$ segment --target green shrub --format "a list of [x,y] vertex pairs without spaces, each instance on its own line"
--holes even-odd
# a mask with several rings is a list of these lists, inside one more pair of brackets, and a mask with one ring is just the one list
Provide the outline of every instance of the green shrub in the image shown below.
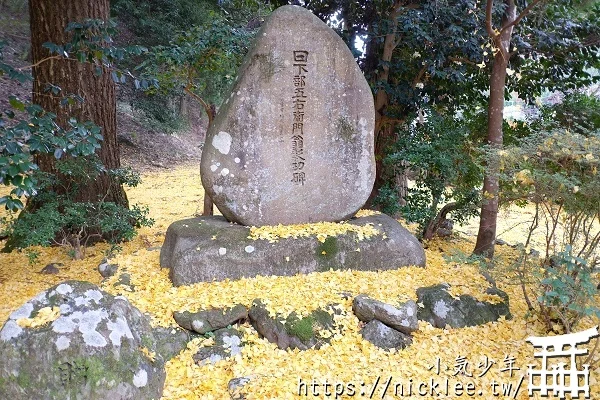
[[[136,232],[135,229],[144,226],[150,226],[154,221],[148,217],[148,208],[136,206],[129,209],[117,204],[100,199],[96,202],[81,202],[76,199],[80,191],[80,187],[90,181],[98,178],[100,174],[105,172],[96,155],[87,157],[69,158],[56,161],[56,170],[64,177],[60,181],[63,185],[57,186],[58,179],[53,175],[38,173],[35,179],[40,185],[37,189],[39,192],[34,199],[36,207],[30,211],[23,213],[9,223],[6,228],[9,238],[5,249],[22,248],[34,245],[48,246],[55,245],[65,246],[71,249],[75,258],[82,258],[88,245],[104,239],[113,244],[132,239]],[[117,177],[119,183],[129,186],[136,186],[139,182],[139,176],[130,170],[107,171]]]
[[[531,126],[537,131],[502,150],[489,150],[486,157],[496,157],[500,162],[501,199],[503,203],[523,206],[531,204],[536,208],[530,221],[527,235],[519,246],[519,256],[509,269],[517,278],[530,311],[542,321],[548,331],[571,332],[583,317],[600,317],[600,311],[594,297],[597,293],[596,285],[592,281],[592,272],[600,263],[600,176],[597,171],[600,166],[600,132],[594,123],[587,124],[573,123],[574,119],[567,118],[574,108],[584,109],[581,97],[542,110],[542,119],[533,122]],[[543,248],[539,258],[533,256],[529,248],[535,234],[543,239]],[[555,114],[556,119],[547,118]]]
[[426,111],[427,119],[425,123],[408,125],[399,133],[395,145],[385,161],[388,165],[392,164],[397,171],[415,175],[415,186],[409,188],[404,205],[400,205],[396,189],[392,183],[383,187],[377,200],[385,212],[394,213],[399,210],[408,222],[418,222],[421,237],[430,240],[449,211],[459,224],[477,213],[479,201],[479,187],[483,179],[482,171],[477,162],[477,154],[473,131],[469,125],[469,121],[439,114],[431,109]]

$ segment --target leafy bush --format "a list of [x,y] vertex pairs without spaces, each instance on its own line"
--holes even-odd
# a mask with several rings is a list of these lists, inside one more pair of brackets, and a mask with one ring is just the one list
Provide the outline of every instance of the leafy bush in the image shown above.
[[[587,316],[600,317],[600,311],[594,297],[597,293],[591,274],[594,268],[600,265],[600,177],[598,173],[600,149],[600,132],[594,124],[575,124],[572,118],[562,118],[572,112],[574,104],[581,106],[579,94],[574,101],[566,101],[562,107],[556,105],[542,111],[543,119],[533,122],[532,127],[542,129],[503,150],[489,150],[487,157],[498,157],[500,164],[500,183],[503,202],[524,206],[532,204],[535,209],[524,244],[519,245],[520,254],[510,269],[515,273],[529,308],[545,325],[548,331],[571,331],[579,320]],[[544,247],[540,258],[533,257],[529,249],[533,235],[541,232]],[[555,120],[547,117],[551,115],[563,115]]]
[[[135,227],[152,224],[152,220],[147,218],[148,210],[136,207],[130,210],[114,203],[104,201],[102,197],[84,202],[86,185],[106,174],[113,176],[118,184],[137,185],[140,177],[128,170],[107,171],[95,153],[103,139],[100,128],[91,122],[82,123],[70,118],[65,128],[56,122],[56,115],[46,111],[37,105],[23,102],[11,95],[9,102],[11,109],[0,113],[0,183],[13,188],[9,194],[0,197],[0,204],[12,213],[22,210],[18,218],[6,218],[1,221],[0,233],[9,238],[3,251],[35,245],[66,245],[71,247],[76,258],[83,258],[86,244],[103,238],[115,243],[129,239],[135,234]],[[113,24],[95,20],[87,20],[81,23],[70,23],[65,30],[72,33],[71,42],[60,45],[49,43],[43,45],[57,56],[94,64],[97,73],[102,73],[103,68],[110,68],[113,80],[121,82],[125,81],[125,73],[112,67],[112,63],[121,59],[129,52],[140,54],[145,50],[135,46],[128,49],[121,49],[110,46],[110,33],[115,29]],[[0,46],[0,74],[21,81],[31,80],[31,76],[2,62],[1,43]],[[48,157],[55,160],[52,173],[40,173],[37,162],[40,157]],[[69,95],[61,101],[62,105],[83,100]],[[49,85],[53,95],[59,95],[61,90],[58,86]],[[136,85],[149,86],[148,82],[135,79]],[[28,198],[26,208],[21,198]]]
[[20,214],[18,218],[9,222],[6,228],[9,238],[5,249],[22,248],[34,245],[48,246],[53,245],[65,246],[71,249],[75,258],[85,257],[85,250],[88,245],[104,239],[113,244],[132,239],[135,234],[135,228],[150,226],[154,221],[148,217],[148,209],[135,206],[129,209],[111,202],[106,202],[99,198],[97,202],[86,202],[76,201],[81,192],[80,188],[91,181],[97,179],[101,173],[108,173],[116,177],[121,184],[135,187],[139,182],[139,176],[131,170],[122,169],[113,171],[106,171],[95,155],[85,157],[69,158],[55,162],[57,171],[62,176],[60,180],[54,175],[37,172],[34,176],[37,183],[39,192],[32,200],[35,205],[32,209]]
[[89,122],[81,123],[73,119],[69,119],[69,129],[63,129],[55,121],[56,115],[44,111],[40,106],[23,103],[15,97],[10,97],[10,103],[13,109],[0,114],[0,183],[14,187],[9,195],[0,197],[0,205],[4,205],[8,210],[17,211],[23,208],[23,204],[19,198],[23,196],[30,197],[36,194],[39,189],[38,177],[33,173],[39,169],[33,158],[35,154],[51,154],[58,159],[66,155],[74,157],[92,155],[99,146],[102,139],[99,127]]
[[552,257],[549,268],[541,268],[534,274],[539,280],[539,291],[536,298],[540,312],[547,327],[551,327],[553,322],[557,321],[567,332],[571,332],[573,328],[583,317],[590,316],[600,318],[600,308],[595,300],[597,289],[591,277],[591,269],[587,264],[586,260],[573,256],[571,247],[567,246],[566,250]]
[[501,163],[501,185],[504,201],[535,205],[535,214],[530,227],[530,234],[525,245],[528,245],[532,234],[541,226],[545,231],[545,259],[549,260],[552,255],[560,253],[569,245],[576,256],[586,259],[593,268],[600,261],[596,251],[600,242],[600,230],[596,224],[600,221],[600,177],[598,173],[600,149],[600,130],[586,136],[563,129],[558,129],[553,131],[536,133],[522,140],[519,146],[513,146],[499,152]]
[[[413,124],[405,127],[399,134],[393,150],[384,162],[394,165],[397,170],[415,174],[415,186],[409,188],[405,206],[395,203],[397,208],[409,222],[419,222],[420,237],[430,240],[449,212],[457,222],[461,223],[476,214],[479,201],[479,187],[482,181],[482,173],[477,161],[477,154],[471,128],[466,120],[459,120],[449,116],[444,116],[432,110],[427,110],[427,122],[420,124]],[[392,187],[388,186],[382,190],[378,201],[387,207],[387,211],[394,211],[393,207],[397,198]]]

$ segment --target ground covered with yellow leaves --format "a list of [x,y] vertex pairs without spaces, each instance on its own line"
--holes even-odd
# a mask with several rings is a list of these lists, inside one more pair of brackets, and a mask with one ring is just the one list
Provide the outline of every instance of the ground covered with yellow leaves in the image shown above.
[[[444,282],[452,285],[452,294],[468,293],[485,300],[483,292],[489,285],[474,266],[448,261],[444,256],[458,250],[468,254],[474,245],[467,239],[458,237],[427,243],[427,268],[410,267],[381,272],[334,271],[290,277],[265,277],[173,287],[168,278],[168,271],[159,267],[159,250],[169,223],[197,214],[203,195],[198,174],[198,167],[178,167],[168,172],[146,173],[141,185],[128,191],[130,202],[149,206],[154,227],[141,229],[134,240],[123,245],[123,250],[111,260],[131,275],[135,291],[127,291],[124,286],[113,286],[115,277],[101,285],[105,291],[126,296],[138,309],[149,314],[154,325],[176,326],[171,313],[185,310],[192,311],[241,303],[249,307],[254,299],[259,298],[273,311],[285,315],[293,311],[304,315],[335,302],[343,312],[336,319],[338,331],[334,333],[330,344],[306,351],[283,351],[259,336],[249,324],[242,325],[244,344],[241,355],[209,365],[196,365],[191,357],[199,347],[208,345],[212,339],[195,339],[177,356],[167,363],[167,376],[163,399],[229,399],[228,382],[235,377],[251,377],[250,381],[242,390],[247,399],[328,398],[402,398],[411,399],[506,398],[527,399],[527,364],[537,364],[526,338],[543,334],[542,326],[526,317],[527,308],[522,300],[519,286],[500,283],[500,288],[509,294],[512,319],[464,329],[437,329],[421,321],[411,346],[401,351],[386,352],[363,340],[359,332],[361,324],[352,312],[352,299],[344,299],[339,292],[362,293],[391,304],[408,299],[416,299],[415,289]],[[96,269],[109,246],[100,244],[88,249],[84,260],[71,260],[64,248],[35,248],[40,253],[35,263],[29,263],[25,251],[0,255],[0,320],[4,321],[13,310],[44,289],[67,279],[85,280],[98,284],[103,280]],[[600,371],[591,371],[592,397],[600,395]],[[39,272],[47,263],[61,263],[58,275],[46,275]],[[257,240],[270,240],[268,233],[257,231]],[[508,258],[510,249],[502,245],[498,251]],[[580,329],[592,327],[591,320]]]

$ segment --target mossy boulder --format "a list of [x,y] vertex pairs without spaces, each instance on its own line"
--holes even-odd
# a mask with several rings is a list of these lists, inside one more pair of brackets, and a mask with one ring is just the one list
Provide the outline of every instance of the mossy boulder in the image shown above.
[[332,332],[336,327],[333,316],[335,313],[335,307],[329,307],[329,310],[317,309],[307,316],[301,316],[294,312],[290,313],[287,317],[280,315],[272,316],[260,300],[255,299],[249,312],[249,318],[252,325],[257,331],[262,336],[271,342],[276,344],[281,350],[294,349],[305,350],[311,348],[318,348],[323,344],[328,342],[331,335],[323,335],[323,331],[327,331]]
[[79,281],[67,281],[42,292],[11,314],[0,331],[0,399],[84,399],[88,400],[103,399],[160,399],[165,378],[164,362],[156,348],[156,341],[148,319],[122,296],[112,296],[91,283]]
[[450,284],[441,284],[428,287],[419,288],[416,292],[418,299],[417,301],[424,306],[418,308],[418,319],[426,321],[438,328],[444,328],[449,325],[452,328],[459,328],[480,325],[497,320],[501,317],[512,318],[509,307],[509,297],[505,292],[493,287],[486,289],[485,293],[489,295],[496,295],[501,299],[497,302],[481,301],[470,295],[462,295],[457,298],[453,297],[449,292]]
[[227,222],[225,218],[217,216],[193,218],[175,222],[168,228],[160,256],[160,263],[162,267],[170,268],[170,278],[175,286],[188,285],[198,282],[270,275],[284,276],[345,269],[373,271],[394,269],[410,265],[425,266],[425,253],[417,239],[397,221],[383,214],[351,219],[347,224],[362,226],[370,225],[378,231],[377,235],[361,238],[355,231],[328,237],[321,243],[315,236],[279,239],[275,242],[262,239],[254,240],[249,237],[251,228]]
[[194,312],[185,311],[181,312],[175,312],[173,316],[176,322],[184,329],[202,334],[215,331],[232,325],[238,321],[248,319],[248,311],[246,307],[240,303],[234,306],[226,308],[216,308]]

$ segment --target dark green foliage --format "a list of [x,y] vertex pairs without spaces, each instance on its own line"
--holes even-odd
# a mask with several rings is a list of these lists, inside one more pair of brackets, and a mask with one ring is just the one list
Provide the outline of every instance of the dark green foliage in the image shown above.
[[56,115],[46,112],[39,106],[22,102],[15,97],[11,97],[10,102],[13,109],[0,114],[0,183],[14,187],[10,194],[0,197],[0,204],[10,211],[16,211],[23,208],[23,204],[19,198],[23,196],[28,197],[35,195],[39,189],[38,177],[33,173],[39,168],[33,160],[33,155],[41,153],[52,154],[57,160],[66,155],[74,157],[91,155],[99,148],[102,137],[99,127],[89,122],[80,123],[72,118],[69,122],[69,129],[62,129],[55,121]]
[[[428,110],[427,121],[422,124],[417,123],[406,126],[399,133],[394,147],[385,162],[391,164],[398,170],[409,170],[415,177],[415,186],[408,189],[405,206],[400,206],[394,198],[396,191],[388,187],[379,196],[380,202],[386,205],[387,211],[400,211],[409,222],[419,222],[421,236],[425,236],[427,228],[436,217],[441,207],[450,202],[455,202],[452,211],[453,219],[460,223],[465,221],[476,213],[479,200],[478,188],[482,181],[482,171],[477,162],[476,139],[468,120],[443,116],[433,110]],[[384,197],[387,193],[391,194],[391,200]]]
[[[51,54],[83,63],[87,62],[96,66],[94,70],[97,75],[104,73],[110,73],[114,83],[125,83],[128,77],[133,79],[135,87],[146,90],[151,86],[156,86],[155,80],[135,77],[129,71],[117,68],[117,63],[122,62],[128,57],[139,56],[148,52],[145,47],[136,45],[124,47],[119,47],[114,45],[112,37],[117,33],[116,22],[112,20],[107,21],[92,19],[87,19],[82,22],[72,22],[67,25],[65,31],[70,33],[71,41],[64,44],[56,44],[48,42],[43,45]],[[61,88],[50,84],[48,89],[56,95],[61,92]],[[66,96],[63,105],[76,100]]]
[[587,135],[594,130],[600,130],[600,97],[576,92],[565,96],[562,102],[553,105],[549,105],[542,108],[540,118],[532,123],[537,129],[550,128],[559,126],[583,135]]
[[152,90],[148,94],[159,96],[170,96],[174,94],[182,94],[182,89],[190,94],[206,108],[211,104],[219,103],[228,88],[233,82],[238,68],[256,30],[247,28],[245,23],[240,23],[217,13],[209,13],[210,19],[201,25],[193,26],[171,37],[168,44],[156,46],[152,49],[152,57],[143,62],[138,68],[148,74],[158,78],[161,85],[160,90]]
[[597,290],[591,274],[591,268],[584,259],[574,256],[571,247],[567,246],[565,250],[552,257],[549,268],[542,269],[536,274],[541,284],[538,293],[537,301],[543,313],[547,326],[552,326],[552,322],[560,324],[565,331],[570,332],[582,318],[589,316],[600,318],[600,308],[595,300]]
[[98,232],[96,236],[107,236],[110,242],[118,242],[132,239],[135,234],[135,227],[152,225],[152,220],[147,218],[148,209],[134,206],[129,210],[110,202],[102,203],[84,203],[66,202],[62,199],[57,199],[57,201],[47,202],[34,212],[24,214],[16,220],[11,229],[11,241],[17,247],[25,247],[33,245],[71,245],[71,241],[76,239],[80,241],[93,238],[93,232]]
[[165,44],[172,38],[174,32],[178,32],[187,29],[191,26],[203,24],[207,21],[207,13],[219,11],[216,1],[197,0],[154,0],[148,1],[126,0],[116,0],[111,3],[112,16],[119,18],[132,31],[142,40],[145,45],[150,46]]
[[[82,123],[74,119],[70,119],[66,128],[57,123],[55,114],[47,112],[37,105],[26,103],[11,95],[9,102],[11,108],[0,114],[0,183],[13,188],[8,195],[0,197],[0,204],[10,211],[15,212],[24,208],[22,198],[28,198],[27,208],[15,219],[3,218],[0,231],[9,237],[3,251],[35,245],[66,245],[72,248],[75,257],[79,258],[84,255],[86,244],[105,239],[114,244],[132,238],[136,227],[151,225],[152,220],[147,217],[148,210],[135,206],[130,210],[114,203],[104,201],[101,196],[94,202],[79,202],[78,199],[85,189],[86,185],[106,174],[116,177],[116,183],[134,186],[139,183],[139,176],[130,170],[106,170],[95,153],[101,147],[102,135],[100,128],[91,122]],[[96,73],[110,72],[115,82],[124,82],[127,73],[116,68],[114,64],[129,54],[141,55],[146,49],[136,46],[121,48],[111,46],[115,23],[95,20],[87,20],[80,23],[70,23],[65,30],[72,33],[70,42],[60,45],[49,43],[43,44],[54,56],[94,64]],[[40,172],[35,157],[45,154],[56,159],[53,174]],[[0,52],[0,75],[5,74],[10,78],[23,81],[32,77],[1,62]],[[60,102],[64,106],[83,100],[76,95],[68,95]],[[50,84],[47,89],[54,95],[60,95],[61,88]],[[148,87],[150,81],[135,80],[136,85]]]
[[39,193],[32,199],[38,206],[34,210],[23,213],[5,227],[9,235],[5,250],[9,250],[36,245],[63,245],[72,248],[76,257],[82,256],[88,243],[93,243],[102,239],[114,244],[134,238],[136,228],[143,226],[150,226],[154,221],[148,217],[148,209],[137,206],[128,209],[111,202],[105,202],[100,199],[96,202],[77,202],[76,197],[87,183],[96,179],[104,172],[117,177],[119,183],[133,187],[139,183],[139,175],[130,170],[124,169],[112,171],[105,171],[96,156],[57,159],[56,168],[61,177],[60,181],[56,175],[36,173],[33,178],[38,184]]
[[210,111],[210,104],[219,104],[225,91],[233,81],[238,68],[254,33],[268,10],[262,2],[254,0],[212,1],[206,0],[197,1],[181,0],[170,2],[155,0],[144,2],[129,0],[118,0],[112,4],[113,13],[141,38],[144,44],[153,46],[151,57],[145,59],[136,69],[160,80],[161,88],[152,88],[144,93],[136,92],[132,94],[131,104],[136,109],[142,111],[152,124],[167,132],[173,132],[182,128],[183,124],[179,109],[175,106],[186,91],[190,91],[201,98],[207,104],[201,104],[206,111]]

